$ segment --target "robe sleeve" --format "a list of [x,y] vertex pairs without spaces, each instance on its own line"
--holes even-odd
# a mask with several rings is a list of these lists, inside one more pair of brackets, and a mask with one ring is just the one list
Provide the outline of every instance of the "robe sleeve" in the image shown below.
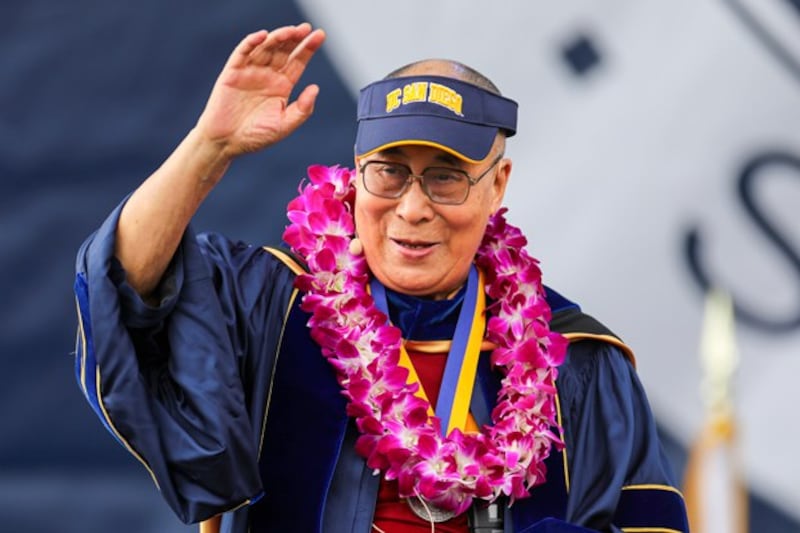
[[569,486],[566,518],[568,522],[602,531],[638,530],[688,531],[683,497],[678,490],[669,464],[662,450],[655,423],[643,388],[630,361],[614,345],[590,340],[572,343],[567,361],[559,370],[559,390],[565,435]]
[[[77,258],[75,288],[79,322],[76,346],[75,372],[82,391],[99,418],[116,439],[145,466],[169,505],[184,523],[196,522],[256,501],[262,492],[258,466],[259,435],[248,407],[249,392],[242,371],[253,364],[247,361],[248,339],[258,338],[257,322],[268,320],[259,301],[272,295],[270,268],[278,268],[260,249],[232,243],[216,235],[196,238],[189,228],[158,289],[158,305],[147,305],[125,281],[125,272],[114,256],[115,232],[121,206],[112,213],[99,230],[82,245]],[[266,360],[263,367],[272,368]]]

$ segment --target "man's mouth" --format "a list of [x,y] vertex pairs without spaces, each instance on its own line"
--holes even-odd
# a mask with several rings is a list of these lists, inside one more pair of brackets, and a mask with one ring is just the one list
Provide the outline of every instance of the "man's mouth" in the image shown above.
[[433,243],[420,241],[416,241],[399,239],[391,239],[396,243],[401,246],[408,249],[417,250],[429,248],[435,245]]

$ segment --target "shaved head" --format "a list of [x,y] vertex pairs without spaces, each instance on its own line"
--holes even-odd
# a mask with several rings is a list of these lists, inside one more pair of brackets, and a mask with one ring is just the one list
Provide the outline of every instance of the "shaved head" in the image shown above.
[[435,75],[447,77],[470,83],[495,94],[500,95],[501,93],[497,86],[488,78],[474,69],[458,61],[442,59],[425,59],[408,64],[393,71],[384,78],[389,79],[407,76],[422,75]]

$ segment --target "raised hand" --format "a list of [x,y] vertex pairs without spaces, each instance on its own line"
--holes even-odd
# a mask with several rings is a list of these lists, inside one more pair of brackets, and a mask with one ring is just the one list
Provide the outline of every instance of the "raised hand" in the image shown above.
[[218,77],[205,108],[196,125],[157,170],[146,179],[129,198],[120,214],[116,233],[115,254],[125,268],[127,282],[144,298],[151,297],[174,253],[190,220],[201,203],[223,176],[235,156],[264,148],[286,137],[311,115],[319,88],[315,85],[307,86],[292,103],[288,99],[309,61],[325,39],[324,33],[305,24],[280,28],[270,32],[260,31],[247,36],[235,49]]
[[297,26],[282,27],[270,32],[263,30],[250,34],[241,41],[229,58],[217,80],[195,130],[204,139],[218,145],[225,160],[247,152],[253,152],[280,141],[292,132],[311,115],[319,88],[315,85],[308,85],[293,102],[289,101],[291,93],[312,57],[324,40],[326,34],[320,29],[312,31],[310,24],[304,23]]

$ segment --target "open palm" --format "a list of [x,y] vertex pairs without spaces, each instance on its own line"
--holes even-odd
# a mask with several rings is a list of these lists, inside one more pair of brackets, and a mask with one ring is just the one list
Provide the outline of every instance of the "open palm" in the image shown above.
[[270,32],[263,30],[249,35],[236,47],[219,76],[197,125],[200,133],[209,140],[219,144],[229,157],[259,150],[286,137],[308,118],[312,112],[319,87],[315,85],[306,86],[294,102],[289,103],[289,97],[309,61],[326,37],[321,29],[312,31],[309,23],[280,28]]

